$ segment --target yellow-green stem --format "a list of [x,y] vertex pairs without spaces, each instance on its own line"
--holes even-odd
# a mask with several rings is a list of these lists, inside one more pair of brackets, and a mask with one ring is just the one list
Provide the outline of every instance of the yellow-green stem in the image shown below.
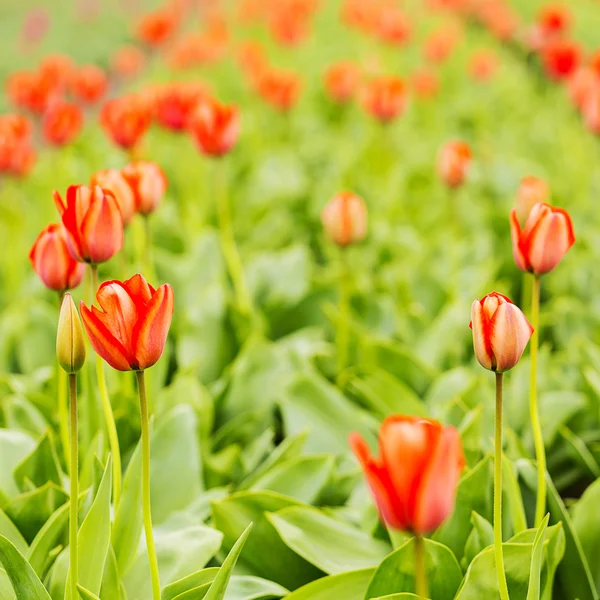
[[349,272],[347,263],[346,250],[342,248],[340,249],[339,274],[339,318],[337,328],[337,372],[338,379],[348,364],[349,344],[350,297]]
[[533,275],[533,280],[531,306],[531,324],[534,330],[530,343],[530,416],[533,434],[537,464],[538,484],[535,517],[535,526],[539,527],[544,517],[546,510],[546,457],[537,399],[537,363],[539,339],[539,314],[541,279],[539,275]]
[[154,541],[152,526],[150,484],[150,453],[149,420],[148,407],[144,371],[136,371],[140,404],[141,424],[142,462],[142,495],[143,515],[146,543],[150,567],[153,595],[153,600],[160,600],[161,595],[159,574],[157,558]]
[[[103,362],[100,356],[96,356],[96,369],[97,383],[101,399],[111,455],[113,460],[113,499],[115,510],[118,506],[120,498],[121,484],[121,461],[120,448],[116,424],[107,388]],[[96,292],[98,288],[98,278],[97,265],[91,265],[93,287]]]
[[78,600],[78,594],[77,587],[78,579],[78,549],[77,545],[78,527],[78,497],[79,493],[78,478],[78,422],[77,399],[77,379],[76,374],[68,374],[69,386],[70,424],[70,510],[69,533],[70,575],[70,583],[69,587],[71,600]]
[[241,312],[247,315],[252,314],[252,303],[246,283],[241,260],[234,236],[231,210],[228,196],[225,159],[221,158],[215,163],[215,180],[217,211],[218,215],[222,250],[233,285],[238,306]]
[[[68,389],[68,379],[67,374],[56,361],[57,400],[59,416],[59,431],[67,473],[70,473],[70,452],[69,429]],[[58,305],[60,311],[64,297],[64,292],[59,292],[58,297],[59,302]]]
[[428,590],[427,573],[424,538],[422,536],[417,534],[414,539],[415,551],[415,571],[416,593],[422,600],[428,599]]
[[502,441],[503,429],[502,424],[503,386],[502,373],[496,373],[496,404],[495,427],[494,482],[494,504],[493,508],[494,518],[493,529],[494,527],[494,543],[495,561],[498,586],[501,600],[509,600],[509,596],[505,572],[503,555],[502,540]]

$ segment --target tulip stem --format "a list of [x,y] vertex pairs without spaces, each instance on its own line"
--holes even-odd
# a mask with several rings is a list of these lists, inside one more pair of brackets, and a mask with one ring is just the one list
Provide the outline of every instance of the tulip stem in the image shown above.
[[[59,417],[59,430],[67,473],[70,473],[70,450],[69,427],[68,392],[68,383],[67,373],[62,369],[57,360],[56,367],[57,389],[57,397]],[[61,308],[65,293],[60,291],[58,295],[59,301],[59,313]]]
[[252,303],[246,283],[241,260],[234,236],[230,203],[227,192],[226,165],[222,157],[216,166],[215,182],[216,192],[216,200],[222,250],[233,285],[239,309],[243,314],[250,315],[252,311]]
[[[100,356],[96,356],[96,374],[98,387],[102,403],[110,450],[113,460],[113,500],[115,511],[118,506],[120,498],[121,486],[121,461],[120,448],[116,424],[107,388],[103,362]],[[96,292],[98,289],[98,274],[97,265],[93,264],[91,266],[93,287]]]
[[70,420],[70,510],[69,533],[70,575],[70,583],[69,587],[71,600],[78,600],[78,595],[77,587],[78,579],[78,497],[79,493],[78,486],[78,421],[77,398],[77,378],[76,374],[68,374],[69,388]]
[[415,549],[415,571],[416,593],[422,600],[426,600],[428,597],[427,571],[426,564],[425,545],[423,536],[417,534],[414,539]]
[[494,484],[494,505],[493,509],[494,517],[494,547],[497,578],[500,597],[503,600],[509,600],[509,596],[504,565],[502,542],[502,436],[503,432],[502,419],[503,391],[503,373],[496,373],[496,406],[495,425]]
[[349,345],[350,296],[349,274],[346,251],[344,248],[340,248],[339,275],[339,318],[337,328],[337,368],[338,380],[348,363]]
[[535,527],[539,527],[544,517],[546,510],[546,457],[537,399],[537,363],[539,340],[539,314],[541,279],[539,275],[533,275],[532,297],[531,304],[531,324],[534,330],[530,343],[530,414],[536,454],[538,483],[535,517]]
[[151,509],[150,468],[150,452],[149,419],[147,398],[144,371],[136,371],[140,403],[141,423],[142,461],[142,496],[143,514],[146,543],[150,567],[153,593],[153,600],[160,600],[161,594],[158,564],[153,535]]

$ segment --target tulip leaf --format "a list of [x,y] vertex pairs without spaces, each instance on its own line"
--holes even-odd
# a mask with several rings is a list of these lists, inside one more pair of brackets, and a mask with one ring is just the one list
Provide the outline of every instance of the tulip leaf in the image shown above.
[[58,486],[62,486],[62,475],[54,443],[48,429],[45,434],[41,437],[36,446],[15,468],[13,472],[16,483],[22,491],[26,491],[26,487],[24,483],[27,480],[33,483],[36,487],[40,487],[49,482],[53,482]]
[[167,585],[162,588],[161,600],[173,600],[185,592],[194,589],[206,586],[207,591],[219,571],[219,567],[212,567],[203,569]]
[[530,569],[529,578],[529,582],[526,600],[540,600],[541,577],[544,543],[550,515],[546,515],[539,527],[536,534],[533,544]]
[[61,543],[66,543],[67,531],[69,519],[69,513],[70,501],[52,514],[48,520],[40,530],[33,541],[26,557],[40,578],[44,577],[49,566],[48,559],[51,551]]
[[475,511],[473,511],[471,520],[473,527],[466,542],[463,560],[463,566],[470,564],[476,555],[480,553],[484,549],[493,544],[494,536],[492,524],[481,516]]
[[19,465],[36,446],[35,441],[27,434],[22,432],[5,429],[0,429],[0,455],[3,459],[0,463],[0,489],[10,498],[18,495],[20,491],[13,474],[14,469]]
[[[414,537],[384,559],[376,570],[372,580],[369,585],[365,599],[392,594],[399,590],[415,592],[415,558]],[[462,579],[462,572],[455,556],[449,548],[433,540],[425,539],[425,559],[430,592],[431,596],[437,600],[452,600],[458,589]]]
[[329,575],[339,574],[349,570],[357,570],[377,566],[391,551],[390,545],[375,539],[366,533],[339,520],[333,518],[316,509],[301,507],[291,507],[267,515],[268,519],[288,547],[309,562]]
[[368,586],[375,571],[374,569],[364,569],[356,571],[348,571],[344,573],[320,578],[294,591],[285,597],[285,600],[331,600],[335,598],[347,600],[363,600]]
[[273,600],[281,598],[288,594],[288,590],[281,586],[270,581],[260,578],[252,576],[233,576],[230,581],[224,600]]
[[18,529],[1,508],[0,511],[0,534],[7,538],[17,549],[21,554],[26,555],[29,547]]
[[79,584],[77,584],[77,588],[80,596],[82,600],[100,600],[98,596],[87,590],[82,586]]
[[16,595],[16,600],[51,600],[51,598],[31,566],[23,556],[11,542],[5,537],[0,534],[0,562],[4,568]]

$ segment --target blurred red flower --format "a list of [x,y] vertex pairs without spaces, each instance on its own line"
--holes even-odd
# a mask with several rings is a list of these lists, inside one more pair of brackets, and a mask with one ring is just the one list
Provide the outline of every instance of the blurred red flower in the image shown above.
[[83,102],[89,104],[97,103],[106,93],[108,89],[108,78],[104,70],[96,65],[90,64],[81,67],[74,72],[71,84],[71,90],[74,96]]
[[177,82],[169,83],[159,88],[155,94],[154,103],[154,115],[157,122],[166,128],[175,131],[181,131],[186,129],[189,118],[200,101],[208,97],[209,93],[207,88],[203,83],[194,81],[188,82]]
[[124,79],[134,77],[142,71],[146,62],[146,57],[143,51],[135,45],[125,45],[118,49],[113,56],[111,62],[112,69],[117,76]]
[[126,149],[131,150],[136,146],[151,124],[152,120],[151,108],[147,99],[139,95],[131,94],[111,100],[104,105],[100,114],[100,122],[105,131],[114,143]]
[[57,82],[48,79],[38,72],[22,71],[16,71],[7,77],[6,86],[6,92],[11,102],[18,107],[37,114],[42,114],[46,109],[51,99],[58,94]]
[[472,54],[469,60],[468,70],[470,75],[474,80],[483,82],[492,79],[499,67],[499,59],[496,53],[490,49],[480,49]]
[[352,61],[343,61],[331,65],[324,74],[324,83],[326,92],[330,99],[338,103],[345,103],[353,99],[360,85],[361,76],[359,68]]
[[407,14],[399,8],[390,5],[381,11],[377,24],[377,28],[376,32],[380,39],[390,44],[397,45],[401,45],[406,44],[410,40],[412,33],[412,24]]
[[31,142],[31,133],[32,129],[30,121],[24,115],[14,114],[5,114],[0,116],[0,174],[8,174],[20,176],[24,176],[30,171],[34,164],[36,155]]
[[556,39],[548,42],[543,50],[542,58],[545,70],[547,74],[551,79],[558,80],[562,80],[566,79],[572,75],[580,64],[582,56],[581,47],[575,41],[567,39]]
[[205,98],[196,108],[189,122],[189,129],[199,148],[205,154],[218,157],[227,153],[233,148],[239,136],[240,128],[239,110],[235,107],[223,104],[215,99]]
[[57,146],[61,146],[69,143],[75,139],[81,131],[84,123],[84,117],[82,109],[76,104],[63,100],[56,100],[50,104],[43,117],[42,122],[42,132],[45,140],[51,144]]
[[161,9],[145,14],[138,22],[136,28],[136,34],[139,40],[151,47],[157,47],[162,45],[173,36],[179,24],[179,19],[176,11],[165,9]]
[[472,153],[470,147],[466,142],[459,140],[454,140],[443,145],[438,156],[438,160],[437,167],[439,176],[448,187],[453,188],[458,187],[464,183],[472,160]]
[[258,84],[258,91],[262,98],[269,104],[282,111],[288,111],[298,102],[301,86],[298,75],[293,72],[269,68],[262,73],[259,77]]
[[398,116],[405,110],[407,103],[407,96],[405,84],[400,77],[389,75],[382,75],[373,78],[365,84],[362,95],[362,104],[365,110],[374,117],[382,122],[389,122]]
[[410,86],[414,93],[417,97],[425,100],[433,98],[438,94],[440,84],[437,76],[434,71],[424,68],[412,74],[410,81]]

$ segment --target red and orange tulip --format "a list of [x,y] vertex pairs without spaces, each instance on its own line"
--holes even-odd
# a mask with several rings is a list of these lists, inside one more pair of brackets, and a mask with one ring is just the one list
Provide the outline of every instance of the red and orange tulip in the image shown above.
[[411,531],[416,534],[430,533],[442,524],[453,512],[458,481],[465,462],[459,433],[455,428],[443,426],[435,421],[416,417],[402,416],[390,416],[382,423],[379,434],[380,458],[372,456],[366,442],[356,433],[351,435],[350,444],[363,469],[368,484],[374,497],[383,520],[394,529]]
[[108,78],[104,70],[96,65],[90,64],[77,69],[72,76],[71,89],[73,95],[81,101],[87,104],[93,104],[98,102],[106,93],[108,89]]
[[148,101],[140,96],[132,94],[111,100],[104,105],[100,115],[100,121],[103,128],[112,141],[123,148],[131,150],[136,146],[151,124],[152,116]]
[[363,240],[367,234],[367,210],[366,205],[362,198],[349,191],[343,191],[331,199],[323,209],[321,217],[324,229],[328,237],[337,245],[343,247]]
[[84,120],[83,112],[80,107],[75,103],[59,100],[50,104],[44,115],[42,122],[42,128],[44,139],[51,144],[57,146],[68,144],[78,136],[83,126]]
[[228,153],[236,144],[240,131],[239,109],[231,105],[225,105],[214,99],[207,98],[199,104],[190,119],[189,129],[199,148],[205,154],[218,157]]
[[401,115],[405,109],[407,104],[407,99],[406,88],[404,82],[400,77],[383,75],[376,77],[367,82],[363,91],[362,102],[363,106],[367,112],[380,121],[386,123]]
[[327,70],[324,76],[324,83],[326,92],[330,99],[337,103],[342,104],[347,102],[353,99],[358,89],[360,82],[360,72],[357,66],[348,60],[331,65]]
[[126,166],[121,172],[134,194],[135,208],[137,212],[143,215],[147,215],[155,211],[158,207],[167,189],[168,183],[166,176],[160,167],[155,163],[147,161],[137,161]]
[[141,371],[154,365],[162,355],[172,318],[174,307],[174,299],[172,287],[168,284],[164,284],[157,289],[148,284],[142,275],[138,274],[126,281],[109,281],[102,284],[96,294],[96,298],[101,310],[94,306],[87,308],[82,301],[80,307],[83,323],[94,350],[112,367],[121,371]]
[[105,169],[95,173],[90,180],[90,187],[99,186],[104,189],[112,192],[119,207],[121,214],[123,225],[126,226],[131,222],[136,212],[136,196],[129,182],[125,177],[122,171],[115,169]]
[[543,180],[534,176],[524,176],[521,181],[517,192],[515,206],[516,213],[520,223],[525,224],[533,206],[540,202],[547,202],[550,196],[550,189],[547,183]]
[[439,175],[447,186],[453,188],[458,187],[463,184],[467,176],[472,159],[472,153],[469,145],[465,142],[459,140],[457,141],[452,141],[444,145],[439,153],[437,166]]
[[548,42],[543,49],[542,56],[544,67],[547,74],[550,78],[558,81],[568,79],[577,69],[581,61],[582,51],[578,43],[568,39],[559,38]]

